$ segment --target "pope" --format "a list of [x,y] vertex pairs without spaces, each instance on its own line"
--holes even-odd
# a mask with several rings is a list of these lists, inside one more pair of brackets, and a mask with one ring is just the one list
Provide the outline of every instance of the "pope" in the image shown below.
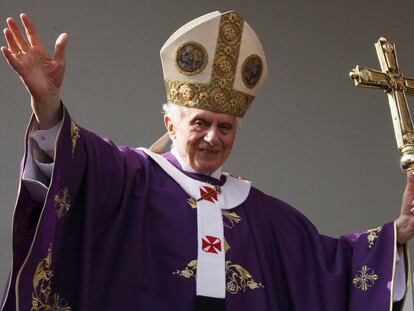
[[[28,16],[19,15],[26,34],[21,33],[14,18],[8,18],[4,36],[8,46],[1,48],[4,58],[21,79],[30,94],[33,116],[28,129],[19,193],[13,219],[13,263],[1,310],[184,310],[365,310],[401,310],[409,271],[406,244],[414,235],[414,175],[408,174],[399,218],[375,229],[343,236],[337,239],[319,234],[314,226],[293,207],[252,187],[250,182],[223,172],[222,168],[232,149],[240,122],[267,76],[266,57],[259,39],[248,23],[235,12],[212,12],[185,24],[168,39],[160,51],[167,97],[163,120],[167,133],[149,149],[120,147],[79,126],[64,107],[60,95],[66,65],[65,52],[69,36],[64,33],[57,38],[53,55],[48,54]],[[170,151],[162,153],[169,139],[173,143]]]

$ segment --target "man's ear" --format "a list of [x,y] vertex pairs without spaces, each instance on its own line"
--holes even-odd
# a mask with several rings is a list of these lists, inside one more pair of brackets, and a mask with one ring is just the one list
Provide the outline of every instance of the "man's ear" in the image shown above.
[[175,129],[175,125],[170,117],[166,114],[164,116],[164,124],[171,140],[174,140],[176,136]]

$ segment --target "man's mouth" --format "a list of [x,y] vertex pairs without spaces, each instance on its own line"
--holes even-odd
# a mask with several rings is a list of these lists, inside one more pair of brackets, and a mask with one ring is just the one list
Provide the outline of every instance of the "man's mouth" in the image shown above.
[[198,150],[201,152],[209,154],[215,154],[219,153],[219,150],[210,149],[206,148],[199,148]]

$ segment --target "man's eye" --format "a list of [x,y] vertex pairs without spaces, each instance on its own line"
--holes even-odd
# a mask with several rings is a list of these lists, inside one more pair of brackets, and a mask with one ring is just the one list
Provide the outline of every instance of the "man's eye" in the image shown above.
[[198,126],[203,126],[205,123],[201,120],[196,120],[194,123],[194,125],[200,127]]
[[223,124],[219,127],[223,130],[227,130],[225,131],[231,130],[232,126],[229,124]]

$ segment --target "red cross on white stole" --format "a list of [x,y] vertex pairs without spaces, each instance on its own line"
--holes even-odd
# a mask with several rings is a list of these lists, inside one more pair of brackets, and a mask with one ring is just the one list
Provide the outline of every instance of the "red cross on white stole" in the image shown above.
[[222,193],[220,187],[216,186],[214,186],[214,188],[208,186],[204,186],[200,188],[200,196],[201,196],[198,200],[198,201],[203,200],[210,201],[208,202],[214,203],[218,201],[218,194]]
[[220,253],[222,249],[221,244],[221,240],[218,238],[213,236],[209,236],[207,234],[202,240],[202,249],[206,252],[212,253],[215,254]]

